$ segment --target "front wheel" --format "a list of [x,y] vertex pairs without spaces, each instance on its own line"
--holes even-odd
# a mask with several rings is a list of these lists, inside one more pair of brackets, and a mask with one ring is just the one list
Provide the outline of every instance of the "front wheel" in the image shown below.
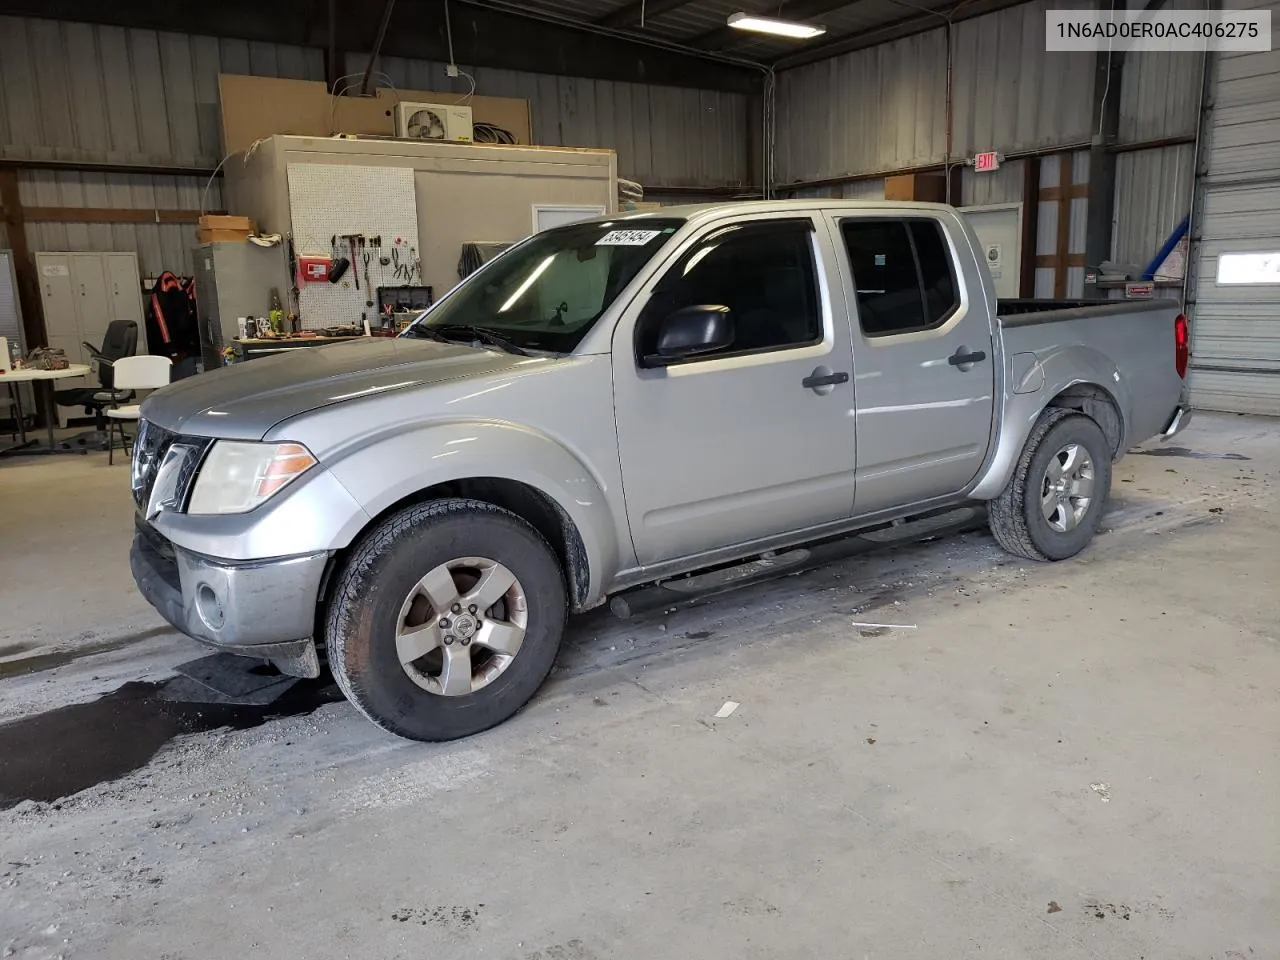
[[415,740],[438,741],[468,736],[498,724],[514,714],[534,695],[552,667],[567,618],[565,582],[555,555],[542,537],[516,514],[477,500],[447,499],[412,506],[386,519],[363,539],[338,578],[327,618],[326,639],[331,671],[346,696],[370,721],[397,735]]
[[1002,493],[988,505],[990,530],[1001,547],[1012,554],[1034,560],[1062,560],[1078,554],[1096,534],[1110,489],[1112,460],[1110,448],[1100,427],[1093,419],[1074,411],[1054,408],[1045,412],[1032,430],[1013,475]]

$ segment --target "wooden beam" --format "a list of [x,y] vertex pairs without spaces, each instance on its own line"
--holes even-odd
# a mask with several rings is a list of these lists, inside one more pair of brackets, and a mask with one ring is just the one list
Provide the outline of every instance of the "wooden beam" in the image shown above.
[[1019,297],[1032,299],[1035,295],[1036,247],[1038,237],[1039,199],[1041,168],[1040,158],[1034,156],[1024,159],[1024,177],[1022,195],[1023,200],[1020,273],[1019,282]]
[[1061,201],[1064,197],[1068,199],[1087,198],[1089,194],[1088,184],[1070,184],[1062,186],[1054,186],[1041,188],[1039,192],[1039,199],[1045,201]]
[[[26,207],[24,213],[25,221],[32,222],[119,223],[152,224],[168,224],[197,223],[201,215],[200,210],[67,207]],[[211,214],[218,214],[222,211],[207,211]]]
[[13,252],[20,307],[22,311],[24,333],[27,349],[46,344],[45,326],[34,261],[29,248],[25,228],[26,216],[19,192],[17,171],[12,169],[0,169],[0,212],[6,226],[9,245]]
[[[1034,266],[1038,268],[1056,268],[1060,260],[1058,254],[1037,255],[1033,260]],[[1085,265],[1086,256],[1082,253],[1067,254],[1065,261],[1067,267],[1081,267]]]
[[1073,155],[1069,153],[1060,154],[1060,167],[1057,234],[1054,258],[1054,297],[1062,300],[1066,295],[1070,234],[1071,197],[1070,190],[1073,180]]

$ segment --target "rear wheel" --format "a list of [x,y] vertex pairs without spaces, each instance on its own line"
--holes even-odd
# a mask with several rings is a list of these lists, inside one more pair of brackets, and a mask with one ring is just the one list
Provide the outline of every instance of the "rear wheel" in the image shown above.
[[385,520],[362,541],[337,581],[325,630],[331,669],[344,694],[372,722],[398,735],[417,740],[449,740],[478,732],[506,720],[530,699],[551,670],[566,620],[566,589],[556,557],[541,536],[518,516],[485,502],[451,499],[413,506]]
[[1110,489],[1112,454],[1101,428],[1093,419],[1071,410],[1053,409],[1046,411],[1034,427],[1010,481],[1000,495],[988,505],[990,526],[995,539],[1007,552],[1033,560],[1063,560],[1080,552],[1096,534]]

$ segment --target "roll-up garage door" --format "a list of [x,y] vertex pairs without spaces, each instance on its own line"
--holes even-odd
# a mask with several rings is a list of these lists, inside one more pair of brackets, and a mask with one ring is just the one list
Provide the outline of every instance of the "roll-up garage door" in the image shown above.
[[[1196,281],[1191,316],[1193,334],[1192,403],[1203,409],[1280,415],[1280,51],[1252,53],[1220,53],[1215,55],[1212,112],[1207,116],[1197,221]],[[1280,9],[1275,1],[1245,4],[1241,6]]]

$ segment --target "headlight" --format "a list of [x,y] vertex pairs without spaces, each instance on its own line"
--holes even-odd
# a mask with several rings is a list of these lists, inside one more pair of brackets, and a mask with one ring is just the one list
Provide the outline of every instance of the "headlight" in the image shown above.
[[247,512],[265,501],[318,462],[305,447],[296,443],[262,443],[218,440],[214,445],[200,468],[188,509],[188,514],[231,514]]

